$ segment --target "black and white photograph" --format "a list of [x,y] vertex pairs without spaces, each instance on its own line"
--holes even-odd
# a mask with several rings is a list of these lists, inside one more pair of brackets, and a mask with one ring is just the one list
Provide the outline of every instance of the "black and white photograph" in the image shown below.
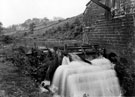
[[0,0],[0,97],[135,97],[135,0]]

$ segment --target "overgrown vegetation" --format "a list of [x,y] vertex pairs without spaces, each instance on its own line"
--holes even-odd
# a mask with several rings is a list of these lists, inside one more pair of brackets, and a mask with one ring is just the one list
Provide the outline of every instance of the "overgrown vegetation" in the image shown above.
[[2,23],[0,21],[0,34],[1,34],[3,30]]
[[[0,50],[1,54],[3,54],[3,58],[4,59],[0,60],[0,97],[51,97],[51,94],[44,94],[40,93],[39,88],[38,86],[41,80],[44,80],[44,76],[46,72],[47,67],[48,65],[46,64],[49,64],[46,58],[47,57],[48,59],[49,60],[51,60],[51,56],[48,56],[48,54],[44,53],[40,53],[43,52],[37,49],[31,49],[24,47],[20,46],[20,47],[10,45],[10,46],[5,45],[5,48]],[[43,62],[44,60],[45,62]],[[30,50],[32,51],[29,51]]]
[[49,35],[50,36],[54,36],[54,38],[59,39],[80,39],[81,38],[82,30],[83,32],[83,27],[81,22],[77,17],[73,23],[66,22],[63,26],[59,26],[55,28],[52,28],[46,31],[45,32],[43,35],[44,36]]
[[117,76],[119,80],[122,91],[122,93],[125,97],[129,97],[133,96],[134,91],[135,87],[134,84],[135,86],[134,81],[135,83],[135,72],[134,71],[135,67],[132,62],[128,62],[130,61],[125,58],[121,57],[119,58],[118,59],[118,60],[114,62],[116,64],[115,69],[117,73]]
[[52,63],[53,61],[53,56],[49,53],[44,53],[41,51],[37,49],[32,48],[27,52],[31,52],[31,54],[27,54],[26,52],[27,48],[23,47],[18,47],[20,48],[17,48],[13,50],[13,54],[7,57],[7,60],[11,61],[14,65],[15,66],[19,69],[17,70],[21,72],[19,73],[26,75],[30,77],[36,82],[40,82],[44,80],[48,66],[51,64],[54,64]]
[[5,35],[2,35],[1,38],[1,42],[3,42],[5,44],[9,44],[13,42],[14,41],[13,37]]
[[31,23],[29,26],[29,30],[32,35],[34,31],[34,29],[36,26],[36,24],[35,23]]

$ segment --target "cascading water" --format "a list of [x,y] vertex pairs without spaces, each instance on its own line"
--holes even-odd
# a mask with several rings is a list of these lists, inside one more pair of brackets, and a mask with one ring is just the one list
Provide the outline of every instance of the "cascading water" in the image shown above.
[[62,61],[62,65],[68,65],[70,62],[69,58],[65,56],[64,56]]
[[66,97],[82,97],[87,94],[88,95],[90,95],[87,97],[115,97],[113,96],[118,97],[120,95],[120,91],[119,87],[118,80],[115,76],[115,74],[113,70],[107,70],[103,71],[99,71],[95,73],[95,72],[90,73],[74,74],[69,76],[67,80]]
[[95,59],[90,62],[94,65],[91,65],[89,64],[81,61],[81,60],[70,62],[70,64],[66,65],[62,65],[58,67],[54,75],[53,83],[52,84],[51,88],[55,93],[61,97],[120,97],[120,95],[121,93],[119,84],[118,79],[116,76],[115,70],[111,68],[113,67],[112,63],[108,60],[104,58],[98,58],[100,59]]

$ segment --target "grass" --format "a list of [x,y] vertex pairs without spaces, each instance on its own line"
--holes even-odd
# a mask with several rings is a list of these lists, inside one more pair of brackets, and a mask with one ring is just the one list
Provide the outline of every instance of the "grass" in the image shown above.
[[40,93],[39,89],[38,84],[35,83],[31,78],[20,73],[16,68],[16,67],[13,66],[12,63],[5,61],[0,61],[0,97],[51,97],[51,94],[44,93]]

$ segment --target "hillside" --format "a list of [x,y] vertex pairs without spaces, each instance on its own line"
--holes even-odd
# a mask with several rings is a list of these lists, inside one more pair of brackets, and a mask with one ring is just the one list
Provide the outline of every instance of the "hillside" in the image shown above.
[[[33,55],[28,57],[26,53],[29,53],[29,51],[33,50],[32,47],[41,46],[51,47],[58,46],[62,46],[66,43],[67,44],[72,44],[78,43],[80,44],[78,40],[81,39],[82,25],[82,15],[81,15],[74,17],[63,20],[55,21],[51,22],[47,25],[41,24],[36,25],[35,29],[34,30],[32,34],[29,30],[25,30],[15,31],[13,29],[11,33],[10,30],[11,32],[10,28],[5,34],[0,36],[1,47],[0,52],[2,56],[0,62],[1,67],[0,68],[0,76],[1,74],[0,83],[1,81],[0,90],[0,97],[52,97],[52,93],[40,93],[39,86],[42,77],[41,75],[45,76],[46,69],[48,65],[53,64],[53,60],[49,60],[54,58],[47,58],[46,55],[43,57],[42,64],[39,58],[39,54],[42,55],[44,54],[39,51],[40,50],[34,49],[35,50],[36,50],[38,54],[37,55],[33,54],[31,54]],[[38,78],[37,76],[38,73]]]
[[[20,25],[25,25],[25,27],[26,26],[26,29],[27,30],[19,30],[13,31],[9,31],[9,30],[8,28],[8,33],[5,33],[5,35],[11,35],[16,37],[29,38],[54,38],[59,39],[61,37],[65,38],[69,38],[70,39],[75,37],[72,35],[75,31],[75,28],[77,31],[77,26],[81,26],[82,22],[82,15],[79,15],[77,16],[65,19],[55,21],[51,21],[45,24],[46,23],[40,22],[42,23],[37,23],[33,33],[28,33],[30,32],[28,28],[28,26],[27,27],[26,25],[27,22],[25,24],[24,23]],[[63,35],[65,36],[65,33],[67,37],[62,37],[64,36]]]
[[39,27],[36,28],[33,35],[31,35],[29,36],[35,37],[39,36],[42,37],[51,38],[56,39],[54,38],[59,39],[71,39],[76,38],[80,33],[81,35],[82,29],[82,15],[80,15],[78,16],[66,19],[62,21],[59,21],[53,24],[46,27],[41,28]]

